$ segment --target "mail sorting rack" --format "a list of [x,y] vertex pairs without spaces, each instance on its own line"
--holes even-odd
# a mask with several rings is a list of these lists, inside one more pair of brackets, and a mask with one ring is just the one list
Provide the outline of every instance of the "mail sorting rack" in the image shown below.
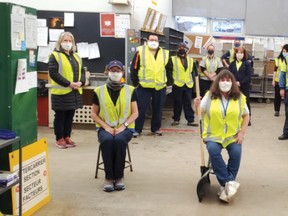
[[275,91],[274,86],[272,84],[273,77],[271,76],[267,76],[265,77],[264,90],[264,98],[266,99],[266,103],[270,103],[271,100],[269,99],[274,99]]
[[250,98],[258,98],[258,101],[261,102],[263,101],[264,95],[264,77],[251,77],[251,83],[250,94]]

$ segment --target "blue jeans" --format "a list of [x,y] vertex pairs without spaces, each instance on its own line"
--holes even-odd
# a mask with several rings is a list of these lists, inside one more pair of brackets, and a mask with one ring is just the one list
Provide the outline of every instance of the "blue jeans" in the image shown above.
[[114,179],[112,180],[120,179],[124,177],[124,170],[125,164],[126,150],[128,142],[131,140],[133,134],[132,133],[129,129],[125,129],[124,131],[120,133],[115,136],[113,136],[102,128],[99,128],[98,133],[98,139],[100,143],[101,153],[102,151],[102,156],[104,164],[105,176],[106,179]]
[[228,164],[226,165],[224,160],[223,159],[221,152],[223,148],[221,144],[214,142],[208,141],[206,144],[207,149],[209,153],[210,158],[212,167],[217,179],[221,186],[225,186],[225,183],[229,181],[234,181],[236,178],[240,165],[242,149],[242,145],[240,144],[235,143],[235,142],[230,144],[226,147],[229,157]]

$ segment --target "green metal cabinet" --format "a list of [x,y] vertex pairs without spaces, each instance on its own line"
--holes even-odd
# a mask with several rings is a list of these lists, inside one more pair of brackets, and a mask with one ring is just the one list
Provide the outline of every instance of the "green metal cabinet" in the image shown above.
[[[28,92],[15,95],[15,88],[17,72],[17,67],[18,59],[26,58],[29,63],[29,48],[24,51],[17,51],[11,50],[11,12],[14,4],[8,3],[0,3],[0,27],[1,31],[0,38],[0,129],[7,129],[17,131],[17,136],[21,137],[21,145],[22,147],[37,141],[37,88],[31,88]],[[18,145],[12,145],[10,149],[6,148],[0,151],[0,170],[9,170],[9,160],[8,153],[13,150],[18,149]],[[7,192],[0,197],[0,210],[6,213],[12,211],[11,197],[11,193]],[[37,16],[36,15],[36,9],[18,5],[19,6],[25,8],[25,13]],[[27,64],[27,72],[37,71],[36,64],[32,67]],[[36,55],[36,50],[34,50]]]

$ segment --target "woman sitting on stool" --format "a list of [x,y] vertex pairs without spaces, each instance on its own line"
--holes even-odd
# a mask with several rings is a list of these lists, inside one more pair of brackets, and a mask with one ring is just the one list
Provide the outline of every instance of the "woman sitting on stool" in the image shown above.
[[127,145],[133,136],[134,128],[134,122],[138,115],[137,101],[136,94],[134,91],[134,87],[127,85],[123,82],[120,81],[124,74],[123,64],[119,61],[115,60],[108,63],[108,79],[106,84],[95,88],[94,92],[91,116],[96,123],[96,127],[98,130],[98,140],[99,140],[104,164],[105,176],[105,181],[103,189],[104,191],[109,192],[116,190],[122,190],[126,188],[123,180],[124,174],[126,151]]

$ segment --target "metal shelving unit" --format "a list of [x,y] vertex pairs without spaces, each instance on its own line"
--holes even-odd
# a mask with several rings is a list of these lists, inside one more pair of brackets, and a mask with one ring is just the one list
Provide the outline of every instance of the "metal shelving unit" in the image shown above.
[[22,214],[22,149],[21,144],[20,137],[15,137],[14,139],[10,139],[6,140],[0,139],[0,150],[4,148],[12,145],[18,143],[19,151],[19,177],[18,181],[17,181],[11,185],[8,185],[10,186],[4,188],[0,188],[0,195],[11,189],[14,186],[18,184],[19,184],[19,216],[23,215]]

